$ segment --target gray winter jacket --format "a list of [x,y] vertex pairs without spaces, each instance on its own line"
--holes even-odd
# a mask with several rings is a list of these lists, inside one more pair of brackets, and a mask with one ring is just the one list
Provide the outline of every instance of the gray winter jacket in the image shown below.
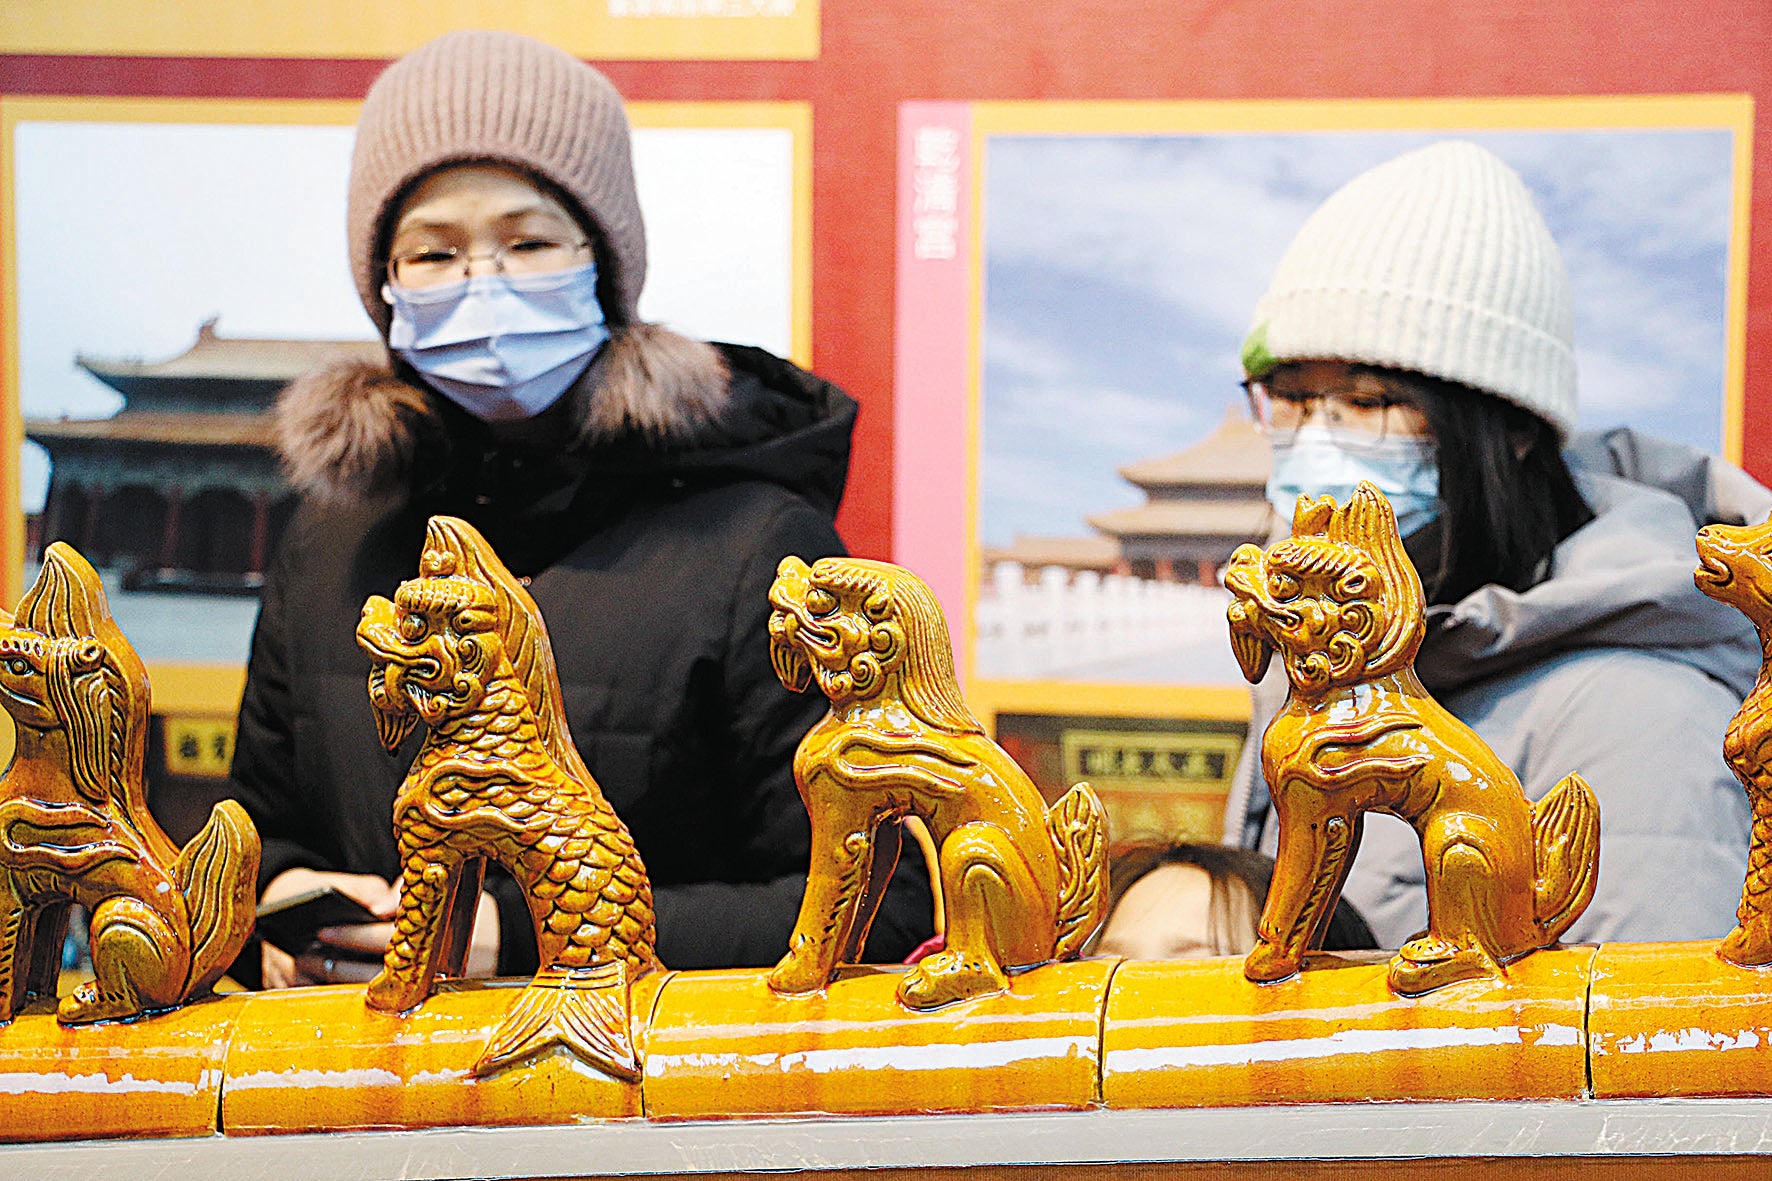
[[[1523,593],[1486,585],[1457,604],[1432,606],[1416,669],[1439,701],[1474,729],[1518,774],[1530,799],[1539,799],[1570,771],[1582,773],[1601,803],[1601,870],[1595,899],[1565,938],[1570,941],[1699,939],[1722,936],[1732,927],[1745,871],[1750,815],[1745,795],[1721,757],[1723,730],[1754,682],[1762,658],[1755,632],[1743,616],[1704,597],[1693,584],[1695,531],[1703,523],[1761,521],[1772,512],[1772,494],[1735,467],[1692,449],[1620,430],[1577,437],[1566,457],[1595,518],[1556,547],[1547,578]],[[1369,922],[1381,946],[1396,947],[1427,925],[1420,841],[1394,816],[1369,816],[1344,894]],[[1258,741],[1247,742],[1227,812],[1227,841],[1272,849],[1276,836],[1265,785],[1259,781]],[[1270,675],[1255,691],[1251,735],[1260,735],[1285,699],[1285,677]]]

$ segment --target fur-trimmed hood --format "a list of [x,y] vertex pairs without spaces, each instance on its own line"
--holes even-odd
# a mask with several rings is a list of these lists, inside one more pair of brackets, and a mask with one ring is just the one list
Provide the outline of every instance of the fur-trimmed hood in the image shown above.
[[[692,340],[657,325],[636,324],[615,334],[585,374],[547,415],[560,441],[555,453],[603,458],[622,467],[712,472],[773,480],[833,509],[844,487],[855,405],[841,390],[761,350]],[[286,475],[299,492],[324,499],[354,500],[428,486],[494,443],[486,427],[427,387],[406,366],[341,359],[302,376],[283,391],[275,411],[276,436]]]

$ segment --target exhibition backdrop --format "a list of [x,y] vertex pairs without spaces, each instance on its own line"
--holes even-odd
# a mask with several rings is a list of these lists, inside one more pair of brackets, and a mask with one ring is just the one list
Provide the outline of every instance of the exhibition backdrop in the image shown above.
[[[938,586],[983,713],[1026,720],[1064,776],[1089,764],[1216,768],[1228,747],[1112,737],[1187,721],[1234,729],[1242,702],[1210,642],[1144,662],[1058,661],[1041,669],[976,667],[974,637],[987,550],[1028,534],[1088,536],[1089,518],[1138,502],[1119,467],[1187,449],[1234,407],[1234,344],[1276,253],[1316,199],[1364,165],[1444,133],[1476,137],[1515,163],[1540,195],[1576,275],[1587,424],[1631,423],[1722,450],[1772,478],[1772,140],[1764,127],[1772,69],[1772,9],[1694,0],[1598,0],[1584,5],[1418,0],[1099,0],[1086,6],[1021,0],[608,0],[400,5],[14,0],[1,23],[0,354],[6,397],[0,495],[20,497],[0,514],[0,600],[16,600],[25,558],[23,515],[45,479],[40,454],[20,468],[22,414],[105,415],[117,400],[72,365],[72,353],[157,360],[180,354],[212,315],[220,336],[366,337],[344,273],[337,210],[353,106],[388,59],[448,27],[500,26],[542,35],[598,63],[634,103],[657,265],[646,311],[698,333],[747,338],[793,354],[854,393],[863,406],[842,530],[855,552],[906,562]],[[223,711],[238,675],[226,658],[164,655],[153,666],[163,708]],[[272,304],[249,217],[275,206],[279,240],[301,239],[302,265]]]
[[[1482,144],[1516,167],[1535,195],[1568,264],[1575,301],[1583,428],[1631,427],[1739,459],[1753,104],[1744,96],[1571,97],[1319,101],[907,103],[902,107],[899,144],[897,555],[934,585],[952,620],[971,702],[1050,793],[1087,778],[1104,797],[1117,841],[1217,836],[1248,693],[1224,635],[1228,599],[1216,570],[1237,543],[1264,541],[1277,522],[1262,501],[1267,454],[1247,420],[1238,358],[1253,306],[1295,230],[1336,187],[1375,164],[1450,135]],[[1176,486],[1207,476],[1242,484],[1201,496]],[[1239,523],[1214,540],[1197,533],[1229,511]]]
[[[116,413],[124,398],[78,364],[165,360],[190,349],[203,325],[219,341],[311,341],[315,359],[324,359],[327,343],[375,339],[346,267],[343,205],[357,103],[278,100],[59,98],[0,98],[8,184],[0,209],[15,351],[9,352],[7,395],[26,421],[102,419]],[[633,103],[636,180],[652,236],[640,314],[695,335],[756,345],[809,364],[810,118],[804,103]],[[139,593],[112,587],[112,608],[148,662],[243,663],[256,605],[238,595]],[[28,442],[22,454],[18,504],[28,516],[43,511],[51,461],[42,448]]]

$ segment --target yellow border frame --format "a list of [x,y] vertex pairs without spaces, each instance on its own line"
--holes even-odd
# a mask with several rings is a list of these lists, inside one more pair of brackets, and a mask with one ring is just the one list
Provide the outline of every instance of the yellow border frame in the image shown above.
[[[18,500],[18,461],[23,435],[18,369],[19,346],[16,213],[13,195],[15,129],[20,122],[185,123],[283,125],[353,125],[361,103],[351,100],[64,97],[0,96],[0,177],[7,178],[0,194],[0,361],[0,443],[7,457],[0,467],[0,604],[15,604],[22,594],[24,519]],[[806,102],[689,102],[635,102],[628,104],[629,119],[636,128],[756,128],[788,130],[792,135],[791,356],[799,365],[810,365],[812,288],[812,107]],[[157,712],[232,714],[237,706],[244,673],[231,665],[157,663],[150,665]]]
[[[969,633],[976,612],[981,563],[978,526],[981,425],[985,147],[990,135],[1157,135],[1310,132],[1721,129],[1733,134],[1733,194],[1726,290],[1723,449],[1726,457],[1739,464],[1742,451],[1749,240],[1753,155],[1753,97],[1748,94],[1705,94],[1388,100],[1116,101],[1004,101],[971,103],[971,212],[968,307],[967,400],[967,495],[965,509],[965,601]],[[990,725],[998,713],[1159,717],[1208,720],[1247,720],[1249,695],[1240,687],[1190,686],[982,679],[971,675],[976,643],[967,644],[969,700]]]
[[541,38],[584,58],[657,60],[815,60],[820,52],[821,0],[797,0],[792,15],[618,17],[609,13],[607,0],[499,0],[453,0],[365,5],[355,0],[305,0],[298,8],[272,0],[151,0],[8,0],[7,20],[0,30],[0,53],[295,58],[395,58],[443,32],[471,28],[501,28]]

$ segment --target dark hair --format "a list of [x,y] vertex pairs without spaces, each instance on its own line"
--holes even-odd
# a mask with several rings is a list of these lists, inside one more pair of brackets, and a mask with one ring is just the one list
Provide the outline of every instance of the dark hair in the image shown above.
[[1594,517],[1565,464],[1559,437],[1549,422],[1504,399],[1467,386],[1408,371],[1373,369],[1394,391],[1405,395],[1422,411],[1438,449],[1443,517],[1410,539],[1409,552],[1420,571],[1428,603],[1454,603],[1484,585],[1498,584],[1520,592],[1542,580],[1554,546]]
[[[1194,865],[1206,872],[1212,883],[1207,932],[1212,946],[1224,946],[1235,907],[1230,892],[1239,885],[1246,889],[1258,913],[1269,892],[1275,861],[1261,852],[1228,845],[1200,843],[1134,845],[1113,858],[1110,864],[1110,890],[1106,914],[1110,917],[1131,885],[1151,871],[1169,864]],[[1321,946],[1326,950],[1356,950],[1377,948],[1377,941],[1365,920],[1347,900],[1338,898]]]

